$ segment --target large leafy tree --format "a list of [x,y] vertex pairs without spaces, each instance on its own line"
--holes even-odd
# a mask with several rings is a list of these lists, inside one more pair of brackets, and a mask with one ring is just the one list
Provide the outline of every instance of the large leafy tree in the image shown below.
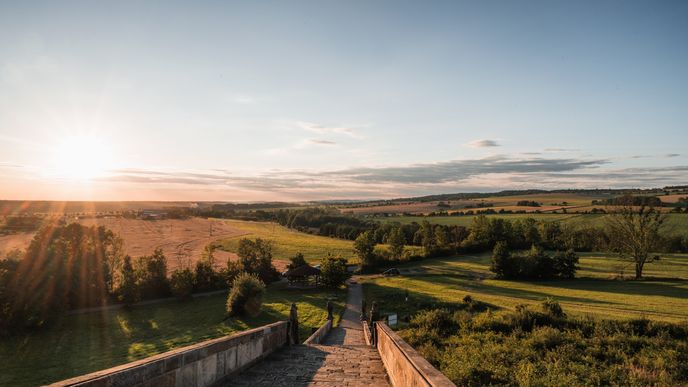
[[280,276],[272,264],[272,242],[259,238],[252,240],[244,238],[239,241],[238,255],[239,257],[239,262],[243,271],[255,274],[259,277],[262,282],[267,283],[275,281]]
[[360,260],[362,268],[373,267],[375,263],[375,258],[374,249],[376,244],[373,231],[368,230],[362,233],[358,236],[354,242],[354,252]]
[[664,215],[654,207],[642,206],[634,206],[630,203],[619,207],[607,219],[607,229],[610,239],[610,246],[612,250],[618,253],[621,258],[631,261],[634,266],[636,279],[642,278],[644,266],[650,261],[652,252],[659,248],[660,238],[659,233],[665,219]]

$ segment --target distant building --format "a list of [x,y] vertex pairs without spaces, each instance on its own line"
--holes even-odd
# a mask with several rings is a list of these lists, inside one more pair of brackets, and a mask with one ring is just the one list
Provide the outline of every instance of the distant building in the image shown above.
[[157,220],[164,219],[167,217],[167,213],[162,211],[156,210],[143,210],[140,214],[140,219],[147,220]]

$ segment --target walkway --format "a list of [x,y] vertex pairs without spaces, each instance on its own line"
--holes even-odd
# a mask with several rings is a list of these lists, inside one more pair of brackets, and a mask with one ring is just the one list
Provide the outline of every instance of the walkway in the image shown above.
[[346,308],[339,325],[331,331],[323,343],[316,345],[301,345],[283,348],[237,376],[229,385],[250,387],[261,386],[389,386],[386,372],[378,352],[365,344],[360,319],[360,308],[362,297],[361,284],[349,284]]

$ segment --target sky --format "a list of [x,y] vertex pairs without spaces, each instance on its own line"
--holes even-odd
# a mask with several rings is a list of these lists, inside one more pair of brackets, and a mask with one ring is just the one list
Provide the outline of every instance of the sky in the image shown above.
[[251,1],[157,1],[0,2],[0,199],[97,200],[215,200],[240,201],[391,198],[440,193],[526,189],[658,187],[688,183],[688,1]]

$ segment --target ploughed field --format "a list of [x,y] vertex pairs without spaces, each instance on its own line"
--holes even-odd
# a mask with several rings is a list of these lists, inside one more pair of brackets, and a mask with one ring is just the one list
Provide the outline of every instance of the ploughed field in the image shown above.
[[[610,255],[595,253],[581,254],[580,269],[573,280],[531,281],[511,281],[495,279],[489,268],[491,259],[489,254],[477,255],[461,255],[455,257],[430,259],[399,265],[402,275],[391,277],[378,276],[365,280],[364,289],[367,301],[377,300],[383,312],[396,312],[402,317],[413,314],[418,308],[435,304],[458,303],[467,295],[500,308],[513,309],[519,304],[538,305],[548,297],[557,300],[570,315],[622,319],[645,317],[665,321],[679,322],[688,320],[688,254],[663,255],[660,260],[646,265],[643,280],[632,282],[633,266]],[[406,291],[410,301],[405,301]]]

